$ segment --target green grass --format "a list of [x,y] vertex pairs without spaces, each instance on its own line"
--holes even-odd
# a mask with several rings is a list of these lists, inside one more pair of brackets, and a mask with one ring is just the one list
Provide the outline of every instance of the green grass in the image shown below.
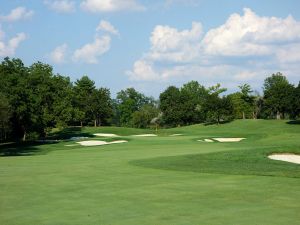
[[[92,137],[95,132],[112,133],[127,136],[119,138],[130,141],[124,144],[89,147],[77,146],[65,147],[76,142],[67,140],[51,144],[30,143],[26,146],[14,145],[1,145],[0,150],[5,157],[0,157],[0,225],[117,225],[121,224],[140,225],[193,225],[197,224],[210,225],[236,224],[241,225],[265,225],[300,224],[300,165],[266,159],[266,155],[272,152],[291,152],[300,153],[300,124],[289,124],[285,121],[241,120],[221,125],[196,125],[158,131],[158,137],[133,137],[128,135],[146,133],[155,133],[155,131],[113,127],[73,129],[57,132],[51,137],[58,139],[76,136],[85,136],[99,140],[114,140],[110,138]],[[199,142],[195,140],[214,137],[246,137],[247,139],[239,143],[211,143]],[[175,133],[185,134],[177,137],[168,136]]]

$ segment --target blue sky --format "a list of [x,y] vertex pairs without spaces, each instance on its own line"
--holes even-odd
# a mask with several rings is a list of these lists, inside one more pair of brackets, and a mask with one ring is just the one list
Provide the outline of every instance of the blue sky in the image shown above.
[[55,73],[70,76],[73,82],[83,75],[87,75],[96,82],[97,87],[110,87],[113,98],[122,88],[133,87],[147,95],[157,96],[170,85],[180,86],[191,80],[196,80],[207,87],[220,82],[230,92],[236,91],[238,85],[248,83],[256,90],[261,92],[263,81],[270,74],[280,71],[284,73],[292,83],[297,84],[300,78],[300,1],[294,0],[279,1],[273,0],[248,1],[226,0],[160,0],[39,0],[12,0],[0,2],[0,56],[2,60],[5,56],[21,58],[27,66],[39,60],[52,65]]

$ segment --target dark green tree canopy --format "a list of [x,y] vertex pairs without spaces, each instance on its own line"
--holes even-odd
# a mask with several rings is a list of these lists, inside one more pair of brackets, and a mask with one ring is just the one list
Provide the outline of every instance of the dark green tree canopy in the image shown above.
[[292,99],[294,86],[289,83],[285,76],[280,73],[276,73],[265,79],[264,84],[264,96],[265,106],[270,109],[270,110],[274,115],[276,114],[277,119],[279,119],[285,116],[285,114],[291,111],[292,103]]
[[156,104],[155,100],[151,97],[147,97],[144,95],[140,93],[133,88],[128,88],[126,89],[121,91],[117,93],[117,98],[116,98],[118,106],[118,110],[120,123],[123,126],[133,126],[132,121],[133,117],[133,113],[140,110],[144,105],[150,105],[155,106]]

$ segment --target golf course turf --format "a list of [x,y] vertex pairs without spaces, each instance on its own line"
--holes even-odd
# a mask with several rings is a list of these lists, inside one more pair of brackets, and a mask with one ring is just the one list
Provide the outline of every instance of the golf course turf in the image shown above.
[[[226,124],[206,126],[202,124],[168,129],[162,129],[158,131],[111,127],[87,128],[70,128],[53,133],[51,137],[59,142],[29,143],[25,145],[9,144],[0,146],[0,225],[140,225],[275,225],[300,225],[300,165],[281,161],[271,160],[267,156],[273,153],[291,153],[300,154],[300,126],[299,122],[267,120],[238,120]],[[126,143],[98,146],[80,146],[77,140],[69,140],[73,136],[88,137],[82,140],[98,140],[107,141],[128,140]],[[233,138],[247,138],[239,142],[230,143],[212,142],[200,142],[196,140],[224,137]],[[96,133],[116,134],[122,137],[102,137],[92,136]],[[147,137],[131,136],[139,134],[156,134],[159,136]],[[183,134],[174,136],[171,134]]]

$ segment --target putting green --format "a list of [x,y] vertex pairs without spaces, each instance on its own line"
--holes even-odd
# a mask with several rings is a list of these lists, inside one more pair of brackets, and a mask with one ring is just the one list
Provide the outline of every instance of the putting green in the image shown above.
[[[269,154],[279,152],[300,153],[300,124],[285,121],[241,120],[226,124],[206,126],[200,125],[163,130],[159,130],[157,137],[135,137],[130,135],[152,133],[154,131],[123,128],[105,127],[99,128],[71,129],[58,133],[56,137],[88,136],[90,140],[115,141],[114,137],[93,137],[93,133],[110,133],[122,136],[129,143],[87,147],[78,145],[66,147],[77,142],[69,140],[57,143],[35,144],[29,143],[25,146],[9,145],[1,145],[0,170],[0,224],[9,225],[31,225],[35,224],[50,225],[75,225],[90,224],[117,225],[121,224],[140,225],[192,225],[196,224],[213,225],[233,224],[246,225],[261,224],[266,225],[299,224],[300,218],[300,165],[268,159]],[[226,143],[217,142],[209,143],[196,141],[213,137],[242,137],[247,138],[240,142]],[[173,134],[183,134],[179,136],[169,136]]]

